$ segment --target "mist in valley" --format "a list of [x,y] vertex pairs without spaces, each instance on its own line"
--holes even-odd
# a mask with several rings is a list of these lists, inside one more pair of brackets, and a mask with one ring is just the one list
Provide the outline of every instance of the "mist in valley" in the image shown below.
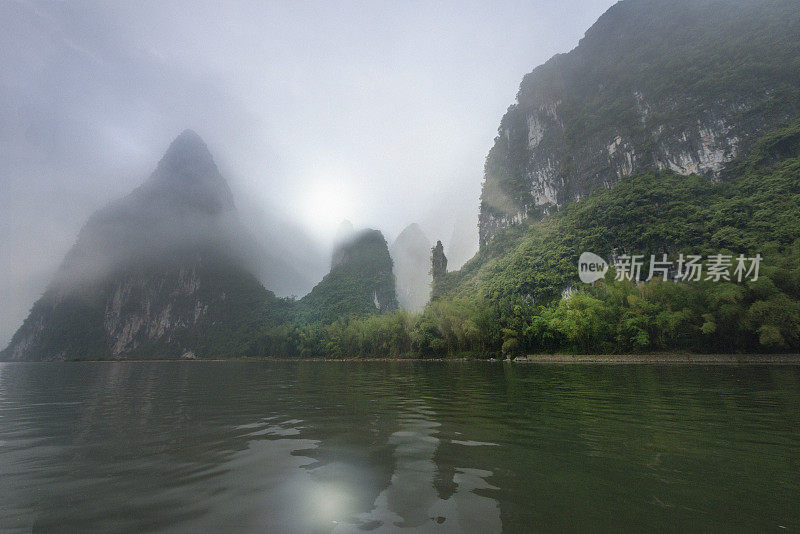
[[[518,90],[521,75],[556,53],[574,48],[584,31],[612,2],[417,3],[281,3],[239,2],[222,6],[212,2],[148,2],[126,3],[13,1],[0,3],[0,313],[0,346],[5,346],[37,298],[51,285],[100,276],[133,254],[158,254],[194,240],[226,242],[268,289],[280,296],[304,296],[328,271],[342,220],[350,221],[354,229],[380,229],[391,246],[412,223],[428,244],[443,240],[451,269],[457,268],[477,251],[477,215],[484,160],[496,134],[498,121]],[[208,217],[194,209],[165,220],[159,206],[137,200],[173,140],[188,127],[204,140],[227,190],[218,192],[230,205],[212,206]],[[420,240],[406,258],[403,246],[392,247],[401,271],[411,265],[420,270]],[[142,224],[114,227],[114,216],[131,209]],[[418,309],[420,288],[400,299]]]

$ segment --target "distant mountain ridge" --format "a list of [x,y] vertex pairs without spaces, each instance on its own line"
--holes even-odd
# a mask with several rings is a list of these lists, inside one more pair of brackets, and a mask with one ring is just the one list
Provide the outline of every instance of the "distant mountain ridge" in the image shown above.
[[[800,140],[800,9],[787,0],[622,0],[601,17],[574,51],[556,56],[524,77],[517,99],[504,116],[486,163],[479,218],[480,251],[457,271],[450,271],[442,242],[431,250],[421,229],[410,225],[389,248],[382,232],[341,226],[329,273],[302,299],[278,299],[253,276],[254,244],[242,227],[229,189],[201,138],[189,130],[177,138],[145,185],[91,217],[49,289],[36,304],[0,359],[33,360],[96,358],[224,358],[240,356],[385,357],[391,343],[395,355],[522,354],[538,351],[647,350],[796,351],[800,342],[799,204]],[[650,256],[714,253],[764,255],[762,278],[747,283],[604,283],[581,287],[576,270],[577,257],[593,250],[611,264],[620,253],[643,254],[647,268]],[[434,273],[434,299],[418,314],[383,314],[421,303],[430,271]]]
[[[385,239],[379,230],[354,231],[347,225],[332,255],[330,272],[301,300],[278,298],[253,276],[259,267],[259,247],[241,223],[230,189],[200,136],[187,129],[174,140],[148,180],[125,197],[96,212],[88,220],[44,295],[33,306],[30,313],[0,356],[1,360],[26,360],[228,358],[249,354],[260,333],[284,325],[331,323],[337,319],[385,313],[398,310],[392,262]],[[279,260],[267,263],[280,266]]]
[[413,223],[404,228],[389,248],[394,264],[398,301],[403,308],[412,311],[420,311],[427,303],[430,296],[432,278],[430,274],[431,262],[431,243],[418,224]]

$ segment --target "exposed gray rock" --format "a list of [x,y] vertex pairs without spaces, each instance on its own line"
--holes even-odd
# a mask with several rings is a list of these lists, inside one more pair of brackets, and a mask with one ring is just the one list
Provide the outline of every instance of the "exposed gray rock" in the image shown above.
[[208,358],[200,347],[208,345],[208,332],[221,322],[232,321],[240,314],[254,313],[250,308],[273,298],[244,267],[244,252],[249,243],[237,217],[230,190],[202,140],[188,129],[175,139],[149,179],[125,198],[99,211],[90,218],[44,296],[38,301],[2,356],[12,360],[40,360],[90,358],[122,358],[132,355],[176,357],[187,351]]
[[683,1],[625,0],[612,7],[596,22],[573,51],[556,56],[524,77],[515,103],[506,112],[486,162],[479,223],[479,244],[484,247],[501,229],[520,224],[529,219],[539,219],[598,188],[609,187],[625,176],[642,171],[667,169],[683,175],[696,174],[717,180],[729,162],[747,150],[753,141],[800,113],[797,103],[800,93],[795,35],[800,34],[800,11],[786,2],[761,3],[733,0],[724,6],[710,0]]

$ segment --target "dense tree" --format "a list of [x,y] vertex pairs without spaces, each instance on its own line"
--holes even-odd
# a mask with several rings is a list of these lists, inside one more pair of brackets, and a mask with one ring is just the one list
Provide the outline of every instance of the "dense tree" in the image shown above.
[[[610,189],[602,190],[525,229],[512,228],[497,238],[458,272],[448,273],[440,242],[431,252],[437,296],[418,316],[403,312],[365,317],[342,318],[327,326],[302,324],[268,328],[248,352],[254,356],[395,357],[512,356],[540,352],[640,352],[644,351],[763,352],[800,350],[800,122],[763,138],[750,157],[736,162],[724,181],[713,183],[696,176],[683,177],[672,173],[646,173],[627,177]],[[647,282],[614,279],[613,272],[591,286],[577,281],[577,257],[586,250],[610,256],[614,253],[661,254],[718,254],[763,256],[758,279],[685,282],[656,278]]]

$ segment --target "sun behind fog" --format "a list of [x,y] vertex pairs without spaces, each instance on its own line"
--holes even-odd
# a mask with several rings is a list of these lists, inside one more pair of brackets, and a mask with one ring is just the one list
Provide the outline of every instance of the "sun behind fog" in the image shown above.
[[344,180],[331,178],[317,181],[309,189],[306,194],[302,212],[304,221],[309,228],[322,237],[329,238],[335,234],[341,221],[353,217],[354,199],[350,189]]

